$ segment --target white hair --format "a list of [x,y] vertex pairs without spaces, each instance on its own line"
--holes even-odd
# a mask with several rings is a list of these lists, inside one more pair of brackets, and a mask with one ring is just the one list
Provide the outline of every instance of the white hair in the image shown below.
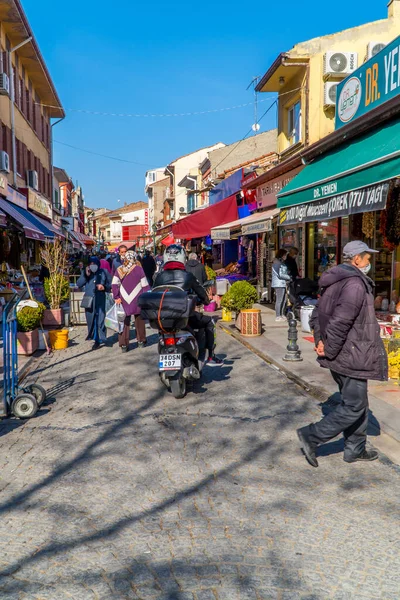
[[196,253],[194,252],[193,252],[189,254],[189,260],[197,260],[197,258],[198,258]]

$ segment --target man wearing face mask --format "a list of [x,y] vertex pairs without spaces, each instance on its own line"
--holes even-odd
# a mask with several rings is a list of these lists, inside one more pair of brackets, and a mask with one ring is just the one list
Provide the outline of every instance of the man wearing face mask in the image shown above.
[[343,263],[323,273],[320,279],[321,297],[310,321],[313,330],[318,361],[323,368],[329,368],[341,394],[341,403],[319,422],[297,430],[303,452],[308,462],[314,467],[318,467],[316,452],[318,445],[325,443],[343,432],[344,438],[344,461],[350,463],[361,461],[372,461],[378,458],[378,453],[374,450],[366,450],[368,415],[368,380],[386,380],[388,372],[387,359],[374,309],[374,283],[369,277],[371,255],[378,251],[370,249],[363,241],[352,241],[345,245],[343,252]]
[[81,275],[77,282],[78,288],[84,288],[85,312],[88,330],[88,334],[87,339],[94,340],[93,349],[98,349],[101,344],[106,344],[107,338],[107,333],[105,323],[106,291],[109,291],[110,283],[106,272],[100,268],[100,260],[95,256],[90,257],[88,267],[82,271]]

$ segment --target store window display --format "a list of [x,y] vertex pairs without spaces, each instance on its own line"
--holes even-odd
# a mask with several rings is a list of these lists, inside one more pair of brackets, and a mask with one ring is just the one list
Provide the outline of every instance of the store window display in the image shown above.
[[332,219],[328,221],[316,222],[308,224],[308,276],[315,280],[319,279],[323,272],[338,264],[338,251],[339,223],[339,219]]

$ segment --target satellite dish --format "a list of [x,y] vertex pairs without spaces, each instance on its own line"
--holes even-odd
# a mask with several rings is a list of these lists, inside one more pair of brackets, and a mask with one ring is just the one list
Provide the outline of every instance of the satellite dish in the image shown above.
[[256,132],[260,130],[260,124],[258,123],[256,123],[252,125],[252,129],[255,133]]

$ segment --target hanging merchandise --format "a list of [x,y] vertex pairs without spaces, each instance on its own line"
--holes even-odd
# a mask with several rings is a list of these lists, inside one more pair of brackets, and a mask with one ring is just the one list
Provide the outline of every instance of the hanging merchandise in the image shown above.
[[387,203],[387,211],[386,234],[387,241],[395,246],[400,245],[400,187],[396,185],[392,187],[389,192]]
[[375,213],[373,212],[368,212],[363,214],[362,223],[362,232],[367,239],[372,239],[374,234],[375,217]]
[[380,233],[382,234],[383,238],[383,243],[384,247],[391,251],[395,250],[394,249],[394,245],[390,243],[387,239],[386,235],[387,223],[387,210],[385,209],[381,211],[380,226]]

